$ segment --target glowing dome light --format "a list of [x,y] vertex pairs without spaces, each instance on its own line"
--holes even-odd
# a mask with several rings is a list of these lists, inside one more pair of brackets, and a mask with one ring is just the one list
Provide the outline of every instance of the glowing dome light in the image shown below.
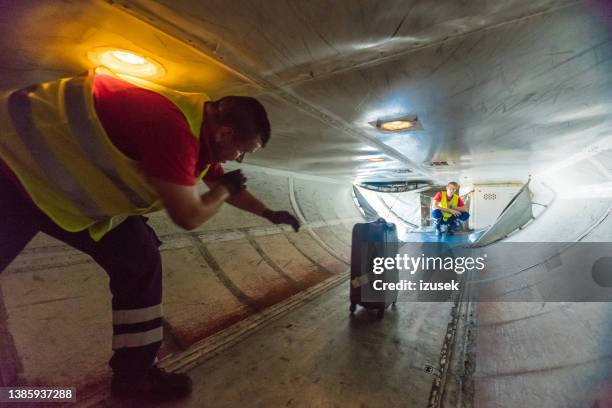
[[130,75],[138,77],[148,78],[155,77],[159,78],[165,74],[165,71],[161,64],[149,57],[143,56],[127,50],[108,48],[97,48],[88,53],[89,58],[94,64],[104,66],[117,73]]
[[373,157],[375,158],[371,158],[367,159],[367,161],[372,163],[383,162],[386,160],[384,157]]
[[400,117],[394,117],[380,118],[376,120],[368,123],[373,126],[378,130],[385,133],[401,132],[405,131],[409,131],[424,130],[417,116],[413,114],[414,115],[404,115]]
[[398,131],[407,129],[412,127],[413,123],[409,121],[403,120],[396,120],[394,121],[386,122],[381,124],[381,128],[387,131]]
[[112,56],[117,59],[123,62],[130,64],[137,65],[141,65],[146,63],[146,59],[140,56],[129,52],[124,51],[120,51],[111,51]]

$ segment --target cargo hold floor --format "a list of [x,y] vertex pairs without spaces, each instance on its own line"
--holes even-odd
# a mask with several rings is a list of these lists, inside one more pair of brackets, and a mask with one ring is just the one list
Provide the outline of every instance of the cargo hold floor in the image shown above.
[[237,406],[260,407],[353,407],[357,406],[380,407],[427,407],[434,377],[424,367],[431,366],[436,370],[453,303],[418,303],[398,302],[395,309],[389,309],[383,320],[376,319],[376,313],[359,308],[353,317],[349,316],[348,281],[317,298],[258,331],[249,337],[190,371],[195,390],[189,399],[161,406],[186,407],[232,407]]

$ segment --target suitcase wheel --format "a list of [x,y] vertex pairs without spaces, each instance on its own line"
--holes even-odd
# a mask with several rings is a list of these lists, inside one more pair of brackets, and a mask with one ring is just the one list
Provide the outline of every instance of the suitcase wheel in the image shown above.
[[378,308],[377,314],[377,318],[383,318],[385,313],[385,309],[383,308],[379,309]]
[[351,304],[349,309],[351,313],[354,313],[356,309],[356,304],[352,303]]

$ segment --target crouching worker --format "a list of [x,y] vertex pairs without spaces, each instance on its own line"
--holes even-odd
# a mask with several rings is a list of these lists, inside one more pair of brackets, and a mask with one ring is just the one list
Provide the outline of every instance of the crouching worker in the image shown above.
[[[113,354],[109,364],[114,372],[110,390],[114,396],[165,400],[183,397],[192,391],[189,376],[164,372],[154,365],[162,339],[162,266],[159,249],[160,242],[142,214],[164,208],[173,222],[187,230],[192,230],[211,218],[225,202],[278,224],[288,224],[298,231],[300,224],[288,211],[272,211],[245,189],[245,179],[240,170],[224,173],[220,164],[230,160],[241,162],[245,155],[265,146],[270,137],[270,125],[264,108],[255,98],[230,96],[214,101],[202,94],[182,93],[134,78],[92,73],[45,83],[13,92],[0,103],[0,272],[4,269],[40,230],[91,256],[109,274],[113,314]],[[204,194],[198,194],[197,183],[201,179],[211,188]]]
[[458,194],[459,186],[457,182],[449,182],[446,187],[446,191],[441,191],[436,194],[434,198],[434,208],[432,212],[432,217],[434,221],[436,234],[441,234],[441,229],[442,225],[446,225],[447,234],[452,235],[457,230],[461,229],[461,223],[469,218],[469,214],[466,209],[464,203]]

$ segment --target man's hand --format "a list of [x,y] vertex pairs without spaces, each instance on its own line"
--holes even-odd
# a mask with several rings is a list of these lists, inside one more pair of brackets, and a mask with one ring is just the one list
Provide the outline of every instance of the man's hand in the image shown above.
[[247,179],[242,173],[240,169],[238,169],[225,174],[220,178],[217,183],[225,187],[229,192],[233,196],[245,190],[246,186],[245,184]]
[[287,224],[293,227],[295,232],[299,231],[300,225],[299,221],[292,215],[286,211],[274,211],[266,209],[263,213],[262,216],[267,219],[271,222],[275,224]]
[[461,214],[461,211],[453,209],[450,209],[451,213],[456,216]]

